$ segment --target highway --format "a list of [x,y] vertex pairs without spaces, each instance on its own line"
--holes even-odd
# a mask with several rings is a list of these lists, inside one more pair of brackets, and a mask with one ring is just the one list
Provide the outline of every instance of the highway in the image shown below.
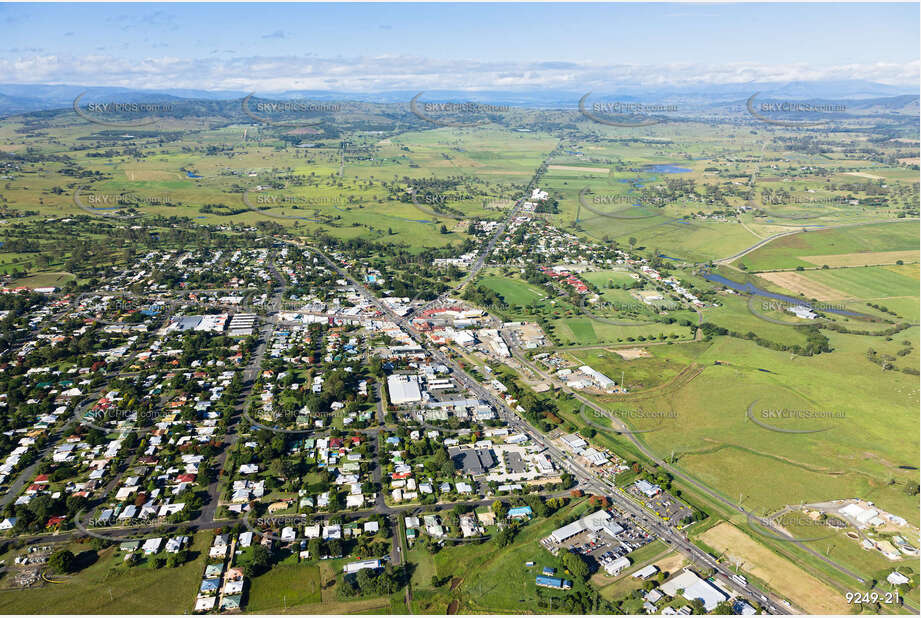
[[[714,570],[723,586],[734,591],[769,610],[773,614],[794,614],[794,609],[785,605],[781,600],[749,584],[743,585],[729,578],[733,573],[714,558],[693,544],[680,532],[658,521],[641,507],[625,496],[612,484],[599,478],[566,455],[502,400],[469,375],[453,360],[437,349],[429,349],[426,341],[420,332],[413,327],[410,319],[397,315],[370,291],[318,248],[309,247],[355,288],[361,296],[409,334],[417,344],[428,350],[434,360],[450,368],[455,378],[479,398],[493,405],[512,431],[527,433],[535,443],[546,449],[562,467],[576,478],[583,487],[595,493],[610,497],[617,507],[640,521],[651,532],[689,557],[694,563]],[[485,251],[483,256],[484,263],[487,256]]]

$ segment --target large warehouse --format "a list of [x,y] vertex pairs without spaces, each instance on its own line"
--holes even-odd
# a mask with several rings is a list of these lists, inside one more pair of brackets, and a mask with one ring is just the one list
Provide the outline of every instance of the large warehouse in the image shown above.
[[585,530],[596,532],[602,529],[605,523],[613,517],[606,510],[600,510],[555,530],[551,533],[550,537],[553,542],[559,544]]
[[388,377],[388,389],[390,401],[393,405],[403,405],[413,403],[417,403],[421,401],[421,395],[418,376],[413,375],[394,374]]
[[455,465],[455,469],[459,470],[466,474],[477,476],[486,473],[488,469],[496,465],[495,453],[492,449],[484,448],[458,447],[452,447],[448,449],[449,456]]

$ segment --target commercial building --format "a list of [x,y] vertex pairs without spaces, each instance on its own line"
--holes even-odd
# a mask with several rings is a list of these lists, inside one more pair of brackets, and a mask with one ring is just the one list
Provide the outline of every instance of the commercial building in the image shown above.
[[700,578],[692,571],[686,569],[682,572],[663,584],[660,589],[672,598],[682,591],[681,596],[688,600],[701,599],[707,612],[713,611],[719,603],[727,600],[728,596],[708,582]]
[[393,405],[402,405],[420,402],[422,398],[419,386],[419,377],[415,375],[394,374],[388,377],[388,389],[390,401]]
[[605,564],[604,566],[606,573],[610,576],[617,576],[622,570],[630,565],[630,559],[625,556],[623,556]]
[[496,459],[493,450],[488,448],[453,447],[448,449],[449,455],[455,465],[455,469],[460,470],[465,474],[470,474],[475,476],[485,474],[488,469],[496,465]]
[[594,532],[596,532],[603,529],[605,523],[613,517],[606,511],[600,510],[555,530],[551,533],[550,538],[553,542],[559,544],[581,532],[588,530]]

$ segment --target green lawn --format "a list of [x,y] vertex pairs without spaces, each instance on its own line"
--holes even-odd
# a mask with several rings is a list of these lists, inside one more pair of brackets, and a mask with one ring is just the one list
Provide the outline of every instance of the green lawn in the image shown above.
[[504,277],[488,276],[480,279],[478,284],[484,287],[493,290],[502,296],[507,304],[526,306],[547,296],[545,292],[538,287],[520,280]]
[[277,565],[267,572],[251,580],[246,608],[247,612],[266,613],[273,613],[277,610],[301,604],[317,603],[321,601],[320,578],[319,566],[311,563],[302,565],[294,564],[283,564]]
[[[444,613],[452,600],[458,601],[458,613],[543,613],[536,604],[538,594],[535,579],[543,566],[556,567],[558,576],[568,577],[560,561],[540,546],[538,541],[562,524],[564,514],[587,512],[588,502],[582,501],[563,509],[548,519],[537,519],[523,529],[516,537],[512,545],[499,550],[493,540],[480,544],[467,543],[445,548],[435,554],[432,560],[436,574],[440,577],[452,576],[455,580],[453,592],[450,582],[436,589],[431,588],[429,558],[421,558],[419,567],[421,572],[418,583],[414,575],[414,613]],[[565,596],[566,592],[541,589],[543,596],[558,598]],[[586,584],[574,582],[573,591],[584,590]],[[525,567],[527,561],[535,561],[535,567]],[[411,559],[417,550],[412,550]]]

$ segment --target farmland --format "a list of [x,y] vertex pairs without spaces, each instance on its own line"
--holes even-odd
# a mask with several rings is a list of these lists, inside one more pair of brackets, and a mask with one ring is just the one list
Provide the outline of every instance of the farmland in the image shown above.
[[[889,224],[880,224],[813,231],[780,238],[762,247],[737,261],[737,265],[744,265],[750,270],[770,270],[800,267],[815,267],[825,263],[822,258],[826,256],[834,256],[833,265],[859,265],[875,263],[895,263],[896,259],[916,257],[916,254],[899,254],[900,258],[894,258],[889,252],[917,252],[917,223],[909,221]],[[845,255],[853,256],[849,264],[842,264]],[[884,252],[877,261],[872,254],[876,252]]]
[[[752,536],[741,512],[767,516],[790,505],[858,496],[917,525],[919,366],[917,176],[907,165],[880,164],[905,150],[856,125],[808,147],[796,130],[695,119],[644,128],[640,136],[574,119],[567,111],[519,109],[475,127],[433,127],[395,105],[348,103],[316,128],[292,130],[249,122],[227,106],[127,134],[89,126],[65,112],[10,117],[0,128],[0,161],[12,164],[3,185],[0,267],[7,288],[50,288],[36,329],[15,306],[5,341],[13,352],[32,334],[45,345],[36,359],[5,358],[17,372],[86,370],[84,388],[154,370],[144,364],[160,350],[149,341],[188,314],[250,311],[278,330],[265,365],[252,368],[251,413],[293,412],[319,438],[380,434],[378,453],[319,466],[319,452],[299,456],[300,440],[247,436],[227,469],[211,470],[220,480],[220,509],[227,509],[236,473],[251,460],[271,487],[259,497],[288,514],[302,497],[305,513],[325,523],[372,507],[390,519],[457,496],[421,496],[405,484],[416,475],[459,495],[462,475],[482,502],[495,500],[499,483],[457,472],[441,448],[521,433],[536,444],[576,431],[627,464],[602,480],[612,496],[647,469],[700,515],[698,540],[781,596],[812,612],[841,611],[842,575],[796,546],[783,549]],[[290,546],[273,554],[279,562],[248,579],[244,613],[548,613],[588,599],[622,603],[621,610],[642,611],[638,581],[596,574],[567,593],[536,587],[534,579],[543,565],[566,570],[538,541],[591,507],[579,494],[603,491],[581,479],[566,479],[568,507],[523,526],[506,546],[496,540],[419,542],[401,556],[386,543],[372,554],[403,563],[411,587],[384,594],[349,591],[341,567],[357,557],[297,559]],[[66,590],[80,595],[74,611],[189,611],[203,559],[156,573],[177,593],[164,602],[151,601],[152,569],[128,569],[104,548],[95,563],[69,577],[67,586],[3,593],[0,609],[60,611]],[[232,362],[191,365],[194,344],[171,341],[155,369],[169,388]],[[403,373],[427,388],[436,373],[445,374],[449,395],[426,391],[411,407],[374,401],[375,385]],[[844,308],[809,317],[706,279],[713,273],[767,292]],[[488,401],[496,414],[487,424],[426,413],[450,400]],[[830,542],[814,547],[878,581],[888,563]],[[651,562],[672,573],[694,562],[657,541],[631,554],[632,566]],[[69,322],[56,313],[122,289],[146,302],[122,310],[83,309]],[[26,407],[61,389],[50,379],[4,400]],[[619,386],[586,386],[558,369],[588,365]],[[73,329],[99,327],[99,341],[56,346],[64,324]],[[137,323],[148,321],[125,346],[131,365],[121,372],[114,335]],[[362,505],[322,510],[341,479]],[[523,321],[546,336],[525,347],[505,332]],[[255,352],[237,340],[228,358],[245,365]],[[537,394],[508,385],[530,372],[529,364],[542,368],[527,377]],[[512,352],[504,355],[484,343],[498,331]],[[365,392],[328,393],[355,376]],[[429,319],[458,307],[477,319]],[[222,430],[239,422],[230,412],[210,419]],[[174,402],[191,418],[199,400]],[[265,443],[277,451],[274,461],[257,458]],[[515,430],[490,435],[519,414]],[[400,357],[418,344],[423,359]],[[448,364],[462,358],[467,377]],[[365,477],[353,484],[343,466]],[[750,253],[729,259],[781,233]],[[431,468],[438,455],[449,468]],[[208,551],[200,536],[194,551]]]

